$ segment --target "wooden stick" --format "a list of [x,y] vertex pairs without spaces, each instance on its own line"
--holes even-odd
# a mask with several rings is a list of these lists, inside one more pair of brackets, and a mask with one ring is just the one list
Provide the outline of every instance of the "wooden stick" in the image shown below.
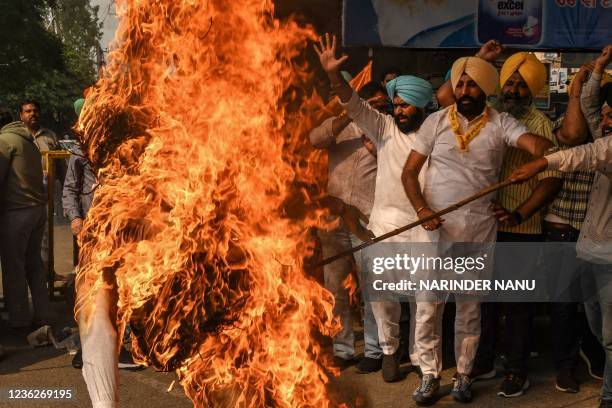
[[431,215],[419,220],[364,242],[361,244],[348,250],[344,251],[318,262],[315,267],[323,266],[343,257],[350,255],[362,249],[411,229],[437,217],[441,216],[456,210],[465,205],[475,200],[507,186],[513,183],[507,180],[488,187],[473,195],[450,206]]

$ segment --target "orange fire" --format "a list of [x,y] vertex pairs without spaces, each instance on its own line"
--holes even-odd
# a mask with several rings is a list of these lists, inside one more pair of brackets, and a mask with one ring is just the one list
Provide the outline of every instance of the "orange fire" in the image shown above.
[[196,406],[301,407],[323,407],[332,405],[326,385],[329,379],[317,335],[332,336],[339,328],[332,316],[332,296],[304,272],[303,258],[312,253],[314,245],[308,228],[319,224],[323,212],[312,203],[324,170],[320,158],[309,148],[305,134],[311,124],[307,119],[321,104],[317,98],[305,98],[302,85],[308,80],[302,52],[315,33],[292,22],[274,20],[271,0],[123,0],[116,2],[120,23],[109,63],[98,83],[92,88],[78,125],[87,155],[102,180],[79,241],[82,247],[78,283],[91,289],[77,303],[77,309],[90,314],[96,291],[114,279],[118,289],[118,326],[130,323],[136,335],[133,344],[139,360],[163,369],[176,370],[187,394]]

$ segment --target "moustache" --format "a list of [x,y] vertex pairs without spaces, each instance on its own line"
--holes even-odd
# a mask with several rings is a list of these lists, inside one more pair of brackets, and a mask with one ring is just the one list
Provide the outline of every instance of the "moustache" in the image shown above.
[[468,102],[471,104],[475,104],[478,102],[473,97],[469,96],[466,95],[459,98],[457,102],[460,104],[463,104],[464,102]]
[[507,93],[509,94],[504,94],[504,99],[507,100],[513,100],[513,101],[517,100],[521,100],[522,99],[519,94],[515,94]]

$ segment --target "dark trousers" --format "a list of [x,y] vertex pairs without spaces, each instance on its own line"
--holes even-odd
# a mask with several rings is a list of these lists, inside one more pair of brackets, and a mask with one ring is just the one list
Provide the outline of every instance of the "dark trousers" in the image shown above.
[[[500,303],[486,302],[481,304],[481,336],[474,367],[480,369],[492,369],[494,366],[495,352],[498,339],[500,316],[505,315],[505,328],[503,342],[507,362],[506,371],[517,373],[525,373],[527,360],[530,350],[532,335],[532,322],[535,306],[531,303]],[[522,234],[498,232],[497,242],[542,242],[542,236],[538,234]]]
[[[586,316],[579,312],[579,301],[574,302],[556,302],[550,303],[553,348],[555,368],[558,370],[567,368],[572,369],[576,364],[579,354],[581,339],[583,348],[598,349],[591,350],[589,354],[602,352],[600,346],[586,323]],[[581,299],[581,285],[580,279],[582,274],[574,247],[570,252],[566,246],[556,247],[551,247],[545,258],[550,269],[549,275],[552,281],[556,279],[563,282],[563,287],[555,289],[555,293],[566,298]],[[563,224],[548,223],[544,222],[545,242],[560,242],[575,243],[579,236],[579,231],[569,226],[563,228]]]
[[32,323],[29,312],[28,287],[31,293],[34,310],[34,321],[43,321],[48,317],[49,305],[49,299],[45,272],[43,268],[41,254],[41,244],[46,222],[46,205],[6,211],[0,213],[0,255],[2,267],[3,291],[9,319],[9,327],[21,327],[28,326]]

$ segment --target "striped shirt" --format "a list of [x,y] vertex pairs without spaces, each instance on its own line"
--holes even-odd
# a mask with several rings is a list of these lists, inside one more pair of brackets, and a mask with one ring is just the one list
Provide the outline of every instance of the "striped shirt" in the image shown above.
[[[549,177],[562,178],[562,174],[557,171],[546,171],[538,174],[537,179],[533,178],[524,183],[518,184],[513,184],[501,190],[498,196],[498,200],[501,205],[509,211],[513,211],[529,198],[539,181]],[[532,134],[547,138],[557,145],[556,139],[553,134],[553,124],[549,118],[532,105],[524,116],[518,120],[527,127]],[[509,148],[505,154],[501,172],[501,180],[507,179],[515,169],[533,160],[533,157],[528,153],[522,150],[515,148]],[[542,234],[542,209],[519,225],[511,227],[500,224],[498,230],[504,232],[527,234]]]
[[565,174],[562,187],[554,201],[548,208],[548,213],[556,216],[566,221],[569,225],[579,231],[586,215],[589,197],[594,180],[595,173],[586,171],[578,171]]

